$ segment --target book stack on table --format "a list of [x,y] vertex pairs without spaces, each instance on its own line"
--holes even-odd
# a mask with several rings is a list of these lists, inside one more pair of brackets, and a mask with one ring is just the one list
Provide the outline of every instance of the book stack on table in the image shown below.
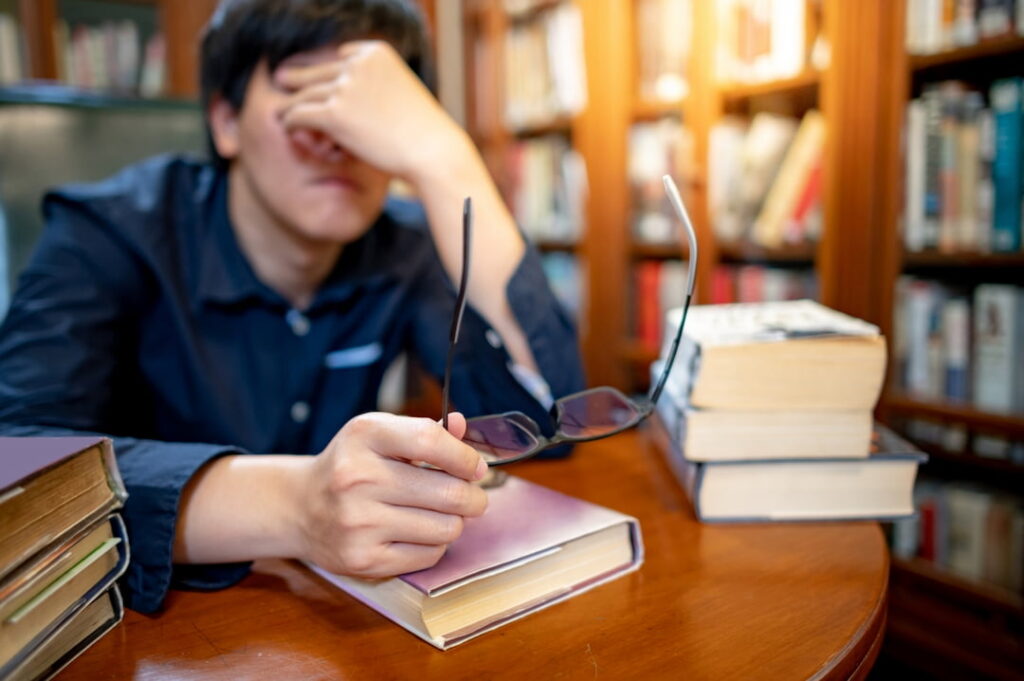
[[19,438],[0,437],[0,588],[0,678],[9,681],[32,681],[51,677],[121,620],[124,608],[115,581],[125,570],[129,557],[125,527],[117,512],[127,497],[117,469],[110,440],[99,437],[61,437]]
[[[893,518],[913,514],[912,489],[923,453],[872,420],[872,414],[885,374],[886,346],[878,328],[808,300],[773,303],[696,306],[689,312],[678,354],[656,409],[664,426],[662,448],[702,521],[836,520]],[[681,317],[681,310],[669,311],[662,357],[650,369],[657,378]]]

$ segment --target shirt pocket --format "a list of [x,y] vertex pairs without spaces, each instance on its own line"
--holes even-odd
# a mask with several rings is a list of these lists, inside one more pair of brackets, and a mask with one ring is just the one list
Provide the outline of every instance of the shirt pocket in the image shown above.
[[331,351],[325,355],[324,364],[327,369],[343,369],[369,366],[380,359],[383,353],[383,348],[381,342],[372,342],[363,345]]

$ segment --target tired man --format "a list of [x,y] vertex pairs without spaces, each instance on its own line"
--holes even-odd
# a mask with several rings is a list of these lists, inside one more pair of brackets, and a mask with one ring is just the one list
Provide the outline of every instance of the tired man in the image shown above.
[[[130,497],[124,509],[134,557],[123,585],[131,608],[155,611],[172,586],[217,588],[241,579],[252,559],[271,556],[304,558],[332,571],[369,578],[392,575],[431,566],[461,531],[463,519],[483,513],[487,497],[473,482],[486,470],[478,453],[460,441],[465,419],[455,414],[447,431],[434,421],[373,413],[384,370],[405,350],[437,377],[443,369],[462,245],[462,198],[472,196],[475,216],[469,303],[453,368],[452,398],[466,415],[519,409],[543,422],[550,398],[580,389],[582,380],[574,330],[550,292],[535,252],[524,242],[467,135],[449,118],[417,76],[425,66],[425,39],[420,15],[406,0],[224,0],[205,31],[201,57],[203,101],[211,142],[211,162],[163,156],[130,167],[103,183],[58,188],[42,201],[47,226],[0,330],[0,433],[14,435],[101,433],[112,436]],[[388,187],[395,177],[411,186],[421,203],[388,199]]]

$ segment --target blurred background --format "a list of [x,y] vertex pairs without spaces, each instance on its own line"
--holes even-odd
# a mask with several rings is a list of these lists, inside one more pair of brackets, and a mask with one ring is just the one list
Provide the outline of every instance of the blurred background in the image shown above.
[[[677,178],[702,242],[698,303],[811,298],[879,325],[889,340],[889,375],[877,415],[931,454],[917,490],[918,518],[887,527],[893,554],[887,638],[874,677],[1024,679],[1024,290],[1021,201],[1024,196],[1024,0],[420,0],[434,38],[441,101],[471,133],[519,222],[540,249],[554,290],[578,321],[589,381],[635,392],[647,389],[648,366],[659,354],[665,310],[681,304],[688,263],[659,182],[665,172]],[[197,36],[217,2],[208,0],[0,0],[0,316],[41,229],[39,198],[50,185],[103,178],[123,165],[162,151],[204,152],[197,92]]]

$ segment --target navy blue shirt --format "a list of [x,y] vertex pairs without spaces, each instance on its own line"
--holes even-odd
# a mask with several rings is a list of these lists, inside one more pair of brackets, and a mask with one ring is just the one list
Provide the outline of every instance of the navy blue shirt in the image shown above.
[[[42,200],[46,226],[36,253],[22,276],[0,333],[0,433],[15,435],[64,434],[70,431],[111,434],[129,497],[124,511],[133,557],[124,584],[129,606],[144,612],[159,608],[170,586],[222,587],[244,576],[247,565],[173,566],[172,547],[180,493],[189,478],[209,460],[227,453],[318,453],[354,415],[374,410],[383,372],[397,355],[408,350],[434,376],[442,376],[455,293],[435,251],[421,206],[392,199],[366,235],[349,245],[307,309],[294,310],[282,296],[258,280],[236,242],[227,211],[226,175],[203,162],[165,155],[134,165],[102,183],[63,187]],[[582,388],[582,374],[573,326],[551,293],[532,247],[521,260],[507,288],[509,302],[553,395],[560,396]],[[546,424],[546,409],[510,374],[510,356],[479,314],[467,307],[452,373],[452,404],[469,415],[520,409]]]

